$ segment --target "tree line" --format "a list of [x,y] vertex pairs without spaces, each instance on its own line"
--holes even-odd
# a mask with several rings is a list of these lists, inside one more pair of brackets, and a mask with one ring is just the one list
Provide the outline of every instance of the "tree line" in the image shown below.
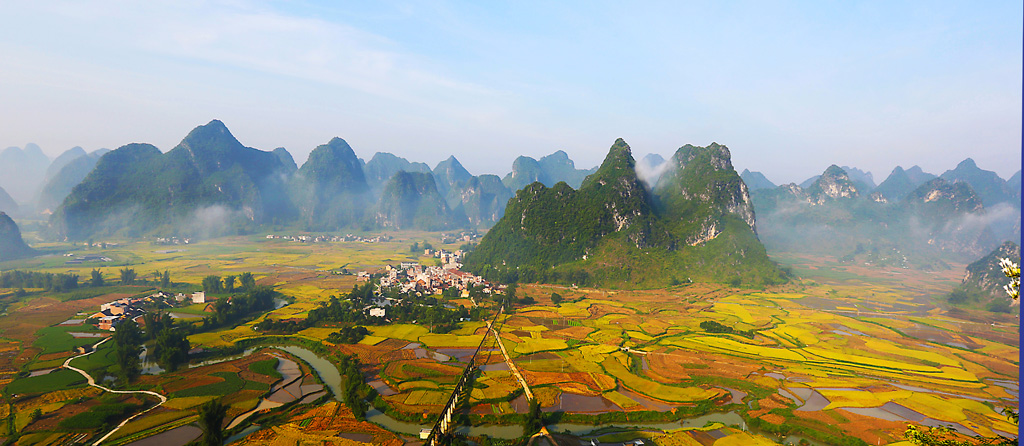
[[[244,272],[237,276],[233,275],[228,275],[223,277],[216,275],[210,275],[203,278],[202,285],[204,292],[213,293],[231,293],[240,290],[244,292],[252,290],[256,288],[255,279],[251,272]],[[238,285],[236,288],[236,281]]]
[[79,288],[79,275],[72,273],[47,273],[27,271],[10,270],[0,273],[0,288],[40,288],[46,291],[57,292],[61,292]]

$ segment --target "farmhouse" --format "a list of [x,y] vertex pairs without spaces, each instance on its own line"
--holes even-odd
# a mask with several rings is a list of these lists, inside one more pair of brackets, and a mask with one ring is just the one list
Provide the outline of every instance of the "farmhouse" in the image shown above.
[[191,299],[192,299],[192,303],[196,304],[201,303],[206,303],[206,299],[205,292],[203,291],[197,291],[192,294]]

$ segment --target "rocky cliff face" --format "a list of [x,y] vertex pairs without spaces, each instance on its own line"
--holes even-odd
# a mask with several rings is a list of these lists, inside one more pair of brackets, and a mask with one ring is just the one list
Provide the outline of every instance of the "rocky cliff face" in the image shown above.
[[835,165],[831,165],[811,186],[806,189],[808,199],[810,203],[820,205],[830,201],[845,199],[852,199],[856,198],[860,195],[858,190],[854,183],[849,177],[846,171]]
[[660,179],[655,189],[655,193],[660,201],[671,207],[696,211],[690,213],[701,218],[701,228],[697,230],[695,235],[687,236],[688,244],[703,243],[721,233],[720,217],[725,214],[730,214],[742,220],[756,235],[756,222],[754,208],[747,186],[736,172],[731,163],[731,154],[726,146],[713,143],[706,147],[687,145],[679,149],[672,158],[676,169],[668,172]]
[[448,201],[449,205],[455,203],[454,209],[466,216],[470,224],[475,226],[489,227],[499,220],[504,213],[506,204],[513,194],[502,184],[501,179],[494,175],[487,174],[472,177],[464,184],[451,190]]
[[935,178],[911,192],[901,204],[902,210],[918,218],[923,230],[928,231],[928,242],[944,251],[974,257],[978,257],[988,252],[998,243],[992,233],[982,201],[966,182],[949,183],[941,178]]
[[1012,241],[1006,241],[986,256],[972,263],[966,267],[965,275],[962,281],[962,285],[973,286],[984,291],[995,297],[1007,297],[1003,288],[1009,280],[1001,270],[999,263],[1000,259],[1008,258],[1020,265],[1020,247]]

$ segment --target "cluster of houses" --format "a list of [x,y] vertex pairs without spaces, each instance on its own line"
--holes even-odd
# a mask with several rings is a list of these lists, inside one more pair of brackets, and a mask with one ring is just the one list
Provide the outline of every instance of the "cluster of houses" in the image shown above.
[[[459,270],[456,262],[448,263],[443,266],[431,266],[427,267],[415,262],[403,262],[399,266],[385,265],[379,284],[381,288],[395,288],[404,293],[410,292],[428,294],[439,294],[448,289],[454,287],[461,291],[461,297],[469,297],[469,287],[482,286],[484,293],[502,293],[505,287],[501,285],[494,285],[479,276]],[[359,279],[366,280],[370,279],[370,274],[364,271],[359,273]]]
[[113,260],[109,257],[98,255],[91,255],[77,256],[72,253],[68,253],[63,255],[66,257],[72,257],[72,259],[65,261],[65,264],[71,265],[75,265],[80,264],[86,262],[93,262],[97,261],[102,262],[110,262]]
[[115,331],[118,324],[129,319],[136,320],[146,312],[139,307],[142,303],[168,302],[172,299],[179,303],[185,303],[186,300],[190,300],[192,304],[207,302],[205,292],[200,291],[187,295],[183,293],[172,294],[164,291],[158,291],[148,296],[125,298],[118,299],[101,305],[99,311],[88,318],[97,320],[97,327],[101,330]]
[[158,245],[175,245],[190,244],[191,240],[190,238],[181,238],[174,236],[170,237],[157,237],[153,244]]
[[455,243],[460,241],[463,242],[468,242],[479,239],[481,237],[478,232],[473,231],[471,232],[462,232],[457,234],[453,234],[441,233],[441,243],[446,244]]
[[372,237],[364,237],[351,234],[347,234],[343,236],[321,235],[300,235],[296,236],[290,235],[284,235],[268,234],[265,239],[276,239],[287,240],[304,243],[337,242],[354,242],[375,243],[391,241],[392,237],[386,234]]
[[146,312],[136,305],[153,300],[153,296],[141,297],[123,298],[100,305],[100,311],[90,316],[90,319],[94,319],[98,320],[97,327],[102,330],[115,331],[117,325],[126,320],[139,318]]

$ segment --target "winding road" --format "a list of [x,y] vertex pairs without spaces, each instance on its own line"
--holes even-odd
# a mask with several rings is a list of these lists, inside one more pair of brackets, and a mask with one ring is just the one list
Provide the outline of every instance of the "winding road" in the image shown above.
[[89,385],[100,389],[107,392],[121,394],[146,394],[157,398],[161,401],[152,407],[136,414],[123,421],[111,431],[97,441],[93,443],[93,446],[97,446],[108,438],[122,427],[132,420],[158,407],[167,401],[167,397],[151,391],[123,391],[110,389],[100,385],[96,384],[94,378],[83,370],[70,365],[72,360],[89,355],[97,351],[98,347],[105,342],[112,338],[108,337],[94,344],[91,351],[86,353],[69,358],[63,363],[63,367],[78,372],[87,379]]

